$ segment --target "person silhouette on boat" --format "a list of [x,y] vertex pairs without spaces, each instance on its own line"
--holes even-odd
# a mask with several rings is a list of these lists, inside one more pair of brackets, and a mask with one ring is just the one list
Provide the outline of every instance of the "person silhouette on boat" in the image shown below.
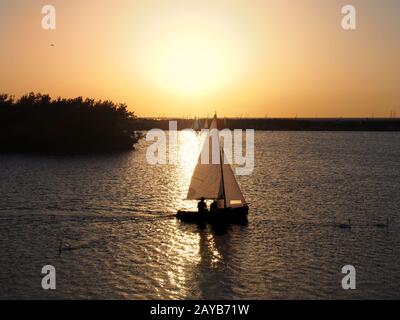
[[217,212],[218,204],[216,200],[215,200],[211,203],[210,208],[210,213],[215,213]]
[[199,202],[197,206],[198,208],[198,212],[201,213],[206,213],[207,211],[207,205],[205,201],[205,199],[206,198],[202,197]]

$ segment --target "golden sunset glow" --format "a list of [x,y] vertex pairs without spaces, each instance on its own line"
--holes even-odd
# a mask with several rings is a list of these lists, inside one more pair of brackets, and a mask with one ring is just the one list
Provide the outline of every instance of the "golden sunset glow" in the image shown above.
[[124,102],[140,116],[211,116],[216,109],[222,116],[275,117],[354,117],[388,116],[391,109],[399,111],[400,94],[397,87],[400,80],[399,66],[400,45],[398,38],[400,24],[394,12],[399,12],[400,4],[391,1],[381,7],[377,2],[356,0],[351,2],[357,7],[357,30],[349,32],[341,28],[341,1],[293,0],[254,1],[240,0],[169,0],[65,1],[57,0],[51,1],[57,11],[57,30],[47,31],[41,28],[41,7],[48,2],[18,0],[0,4],[0,38],[2,45],[0,56],[0,90],[17,96],[32,91],[67,97],[81,96]]
[[244,51],[241,47],[239,39],[235,39],[229,32],[220,28],[217,24],[213,26],[200,26],[183,15],[168,14],[164,17],[159,17],[161,21],[150,20],[142,22],[146,25],[137,36],[134,47],[140,47],[139,51],[132,50],[136,57],[135,69],[139,75],[144,77],[151,83],[166,91],[179,95],[188,96],[197,96],[204,95],[216,90],[222,89],[239,76],[240,70],[245,61],[244,56]]

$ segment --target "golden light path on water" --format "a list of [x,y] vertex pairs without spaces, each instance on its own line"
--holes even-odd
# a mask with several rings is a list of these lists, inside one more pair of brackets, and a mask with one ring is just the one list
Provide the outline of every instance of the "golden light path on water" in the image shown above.
[[[188,291],[191,287],[187,284],[195,282],[196,272],[196,268],[203,263],[202,258],[206,255],[211,265],[215,265],[221,260],[221,256],[215,244],[214,234],[210,233],[205,234],[195,231],[191,228],[182,227],[179,222],[173,220],[172,225],[165,241],[168,245],[167,249],[164,255],[173,261],[175,267],[167,271],[168,281],[166,282],[162,277],[158,279],[160,287],[166,286],[175,288],[175,292],[170,298],[181,298],[191,295]],[[185,201],[187,189],[205,137],[205,133],[196,133],[192,131],[184,131],[178,133],[177,138],[178,141],[177,146],[178,163],[175,168],[174,179],[176,185],[172,188],[180,191],[176,200],[177,207],[192,210],[196,210],[196,202],[190,201]],[[177,151],[173,149],[172,152]]]

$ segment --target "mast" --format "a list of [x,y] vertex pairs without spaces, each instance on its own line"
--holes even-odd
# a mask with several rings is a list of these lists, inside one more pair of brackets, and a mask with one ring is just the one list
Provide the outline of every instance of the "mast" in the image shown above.
[[225,186],[223,170],[223,166],[222,153],[223,151],[220,145],[220,159],[221,175],[222,189],[223,193],[224,205],[225,210],[227,208],[226,203],[226,199]]
[[[223,169],[223,163],[222,152],[223,152],[222,148],[220,144],[221,143],[219,135],[218,137],[219,141],[220,161],[221,177],[222,189],[223,194],[224,206],[225,210],[227,208],[226,203],[226,198],[225,185]],[[216,128],[218,131],[217,113],[215,111],[214,117],[215,122],[216,120]]]

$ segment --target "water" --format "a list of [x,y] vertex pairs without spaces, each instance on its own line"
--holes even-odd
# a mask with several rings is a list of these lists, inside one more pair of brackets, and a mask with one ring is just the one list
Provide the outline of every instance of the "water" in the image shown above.
[[[42,298],[203,299],[231,299],[400,298],[400,220],[398,216],[400,205],[400,137],[397,133],[283,132],[257,132],[255,136],[255,167],[253,175],[238,179],[250,207],[248,226],[231,226],[225,233],[180,223],[171,216],[179,208],[193,207],[184,201],[191,174],[197,158],[199,138],[180,132],[180,165],[152,166],[146,163],[146,142],[142,141],[135,152],[112,155],[63,157],[8,155],[0,155],[0,298]],[[348,264],[355,265],[357,272],[357,290],[347,292],[341,288],[341,267]],[[41,268],[48,264],[55,266],[57,273],[57,290],[45,292],[41,287]],[[75,250],[58,253],[60,237]],[[351,230],[340,229],[337,225],[350,219],[353,226]],[[390,218],[390,229],[376,227],[375,223],[384,223]]]

